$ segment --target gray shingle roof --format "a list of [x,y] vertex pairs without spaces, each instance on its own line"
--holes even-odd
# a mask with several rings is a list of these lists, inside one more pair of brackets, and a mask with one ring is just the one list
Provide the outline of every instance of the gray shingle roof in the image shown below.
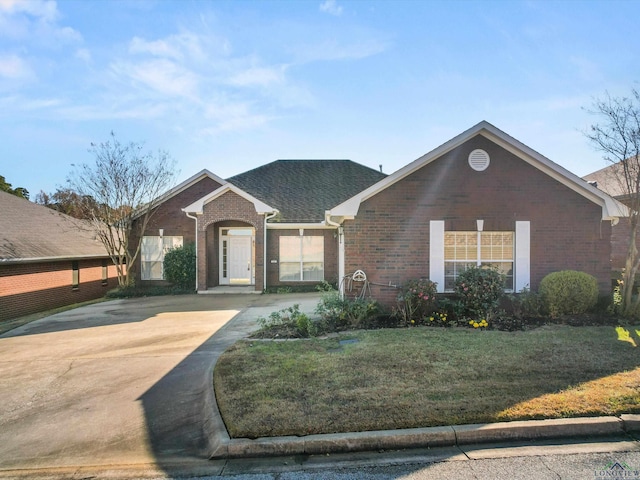
[[19,197],[0,191],[0,264],[19,261],[48,260],[71,258],[106,257],[107,253],[104,247],[89,230],[90,226],[86,223]]
[[337,205],[386,177],[383,173],[349,160],[278,160],[227,179],[227,181],[266,203],[279,210],[280,214],[274,221],[293,223],[316,223],[324,220],[324,212]]
[[586,182],[596,182],[596,187],[617,199],[623,198],[628,195],[628,191],[623,185],[624,174],[622,171],[622,163],[615,163],[582,177]]

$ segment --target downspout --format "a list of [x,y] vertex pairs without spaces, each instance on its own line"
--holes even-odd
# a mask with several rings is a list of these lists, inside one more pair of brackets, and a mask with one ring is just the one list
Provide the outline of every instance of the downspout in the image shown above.
[[338,257],[338,288],[341,298],[345,297],[344,296],[344,287],[343,280],[345,276],[345,255],[343,233],[343,228],[341,224],[331,220],[330,212],[325,212],[325,222],[329,225],[337,227],[338,235],[339,246]]
[[268,220],[276,216],[278,212],[276,211],[269,214],[265,214],[264,223],[264,230],[263,253],[263,293],[267,288],[267,224]]
[[195,220],[195,241],[196,261],[195,290],[198,291],[198,223],[197,216],[192,216],[187,212],[185,212],[186,216],[190,218]]

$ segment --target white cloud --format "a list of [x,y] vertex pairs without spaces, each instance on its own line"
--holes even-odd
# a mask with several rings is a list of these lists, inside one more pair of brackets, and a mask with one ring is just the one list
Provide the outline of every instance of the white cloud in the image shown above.
[[186,58],[199,61],[205,60],[207,56],[203,47],[203,39],[199,36],[190,32],[175,35],[171,35],[165,38],[152,41],[148,41],[137,36],[132,39],[129,45],[129,53],[134,54],[149,54],[153,56],[164,58],[171,58],[177,60],[181,60]]
[[91,62],[92,58],[90,50],[85,48],[81,48],[77,50],[76,49],[75,57],[87,63]]
[[49,48],[82,41],[82,35],[72,27],[58,25],[58,21],[60,17],[56,2],[51,0],[46,1],[40,0],[0,0],[0,36],[20,41],[22,45],[32,44]]
[[113,64],[111,68],[120,78],[131,78],[134,82],[151,89],[158,93],[167,95],[178,96],[191,97],[197,94],[198,79],[196,75],[192,72],[171,61],[164,59],[158,59],[143,62],[138,64],[127,63]]
[[8,79],[19,80],[29,79],[29,78],[33,77],[33,73],[29,65],[21,58],[16,55],[11,55],[1,56],[0,54],[0,76]]
[[325,0],[319,7],[320,11],[336,16],[340,16],[342,14],[343,8],[337,4],[336,0]]
[[53,22],[58,19],[59,15],[56,2],[52,0],[31,0],[27,1],[23,0],[0,0],[0,12],[6,12],[12,14],[21,13],[25,13],[31,16],[39,18],[47,22]]
[[234,74],[229,78],[229,83],[233,85],[246,87],[253,86],[261,86],[265,87],[274,84],[282,84],[285,80],[285,67],[275,67],[271,68],[267,67],[252,67]]
[[303,63],[315,61],[329,61],[338,60],[361,59],[375,55],[387,50],[388,46],[387,42],[374,38],[355,40],[356,41],[342,43],[337,40],[333,39],[309,45],[299,45],[296,49],[298,60]]

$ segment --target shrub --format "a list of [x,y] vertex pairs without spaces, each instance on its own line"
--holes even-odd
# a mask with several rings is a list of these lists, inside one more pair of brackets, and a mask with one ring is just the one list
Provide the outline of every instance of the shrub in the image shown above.
[[426,323],[436,309],[437,305],[437,284],[427,279],[420,279],[407,282],[402,288],[397,298],[397,305],[394,311],[394,315],[406,325]]
[[518,319],[541,317],[543,306],[541,297],[537,292],[533,292],[528,288],[526,287],[516,294],[512,294],[507,296],[511,304],[511,309],[514,317]]
[[321,299],[316,308],[316,313],[320,315],[325,326],[323,330],[330,331],[338,331],[348,329],[353,329],[366,328],[371,321],[380,313],[380,307],[377,301],[358,298],[357,299],[341,298],[339,292],[335,291],[330,291],[322,294]]
[[554,317],[566,314],[570,315],[581,314],[586,312],[595,306],[598,300],[598,284],[596,278],[584,272],[566,270],[549,274],[542,279],[539,290],[545,306],[550,315]]
[[188,244],[170,250],[165,254],[163,266],[165,279],[178,287],[195,289],[196,275],[196,253],[194,244]]
[[285,308],[277,312],[272,312],[268,318],[260,317],[256,320],[260,326],[260,331],[256,332],[253,336],[260,337],[305,338],[319,334],[317,324],[310,319],[307,315],[299,310],[299,304],[294,304],[293,306]]
[[493,268],[473,266],[467,269],[458,276],[454,289],[467,313],[477,318],[486,319],[495,313],[504,294],[505,278],[500,272]]

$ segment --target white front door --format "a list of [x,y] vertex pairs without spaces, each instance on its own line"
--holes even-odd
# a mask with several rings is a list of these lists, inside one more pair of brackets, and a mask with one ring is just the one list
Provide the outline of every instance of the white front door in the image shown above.
[[252,274],[252,238],[247,236],[235,236],[229,238],[229,284],[251,284]]

